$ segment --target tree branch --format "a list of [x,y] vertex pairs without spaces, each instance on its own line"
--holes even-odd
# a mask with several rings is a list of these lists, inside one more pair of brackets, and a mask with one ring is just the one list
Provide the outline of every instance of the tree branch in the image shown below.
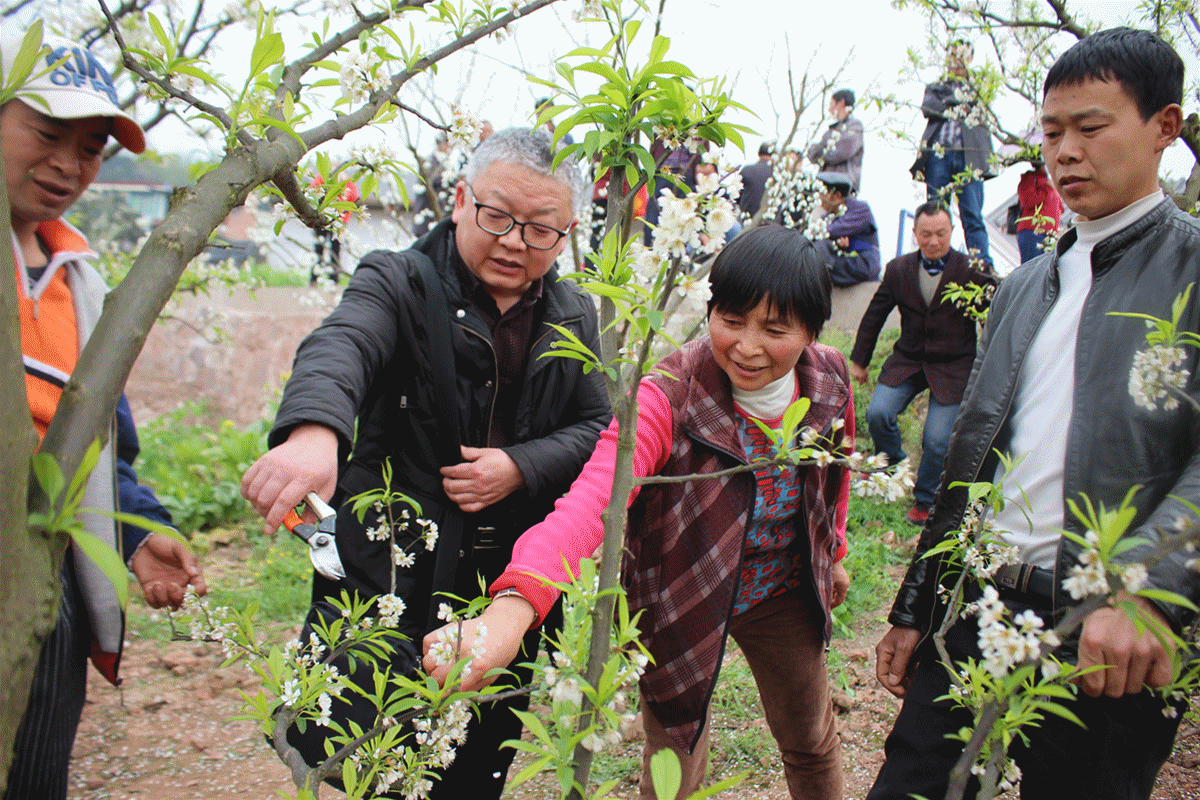
[[[354,112],[336,117],[299,135],[308,149],[335,138],[341,138],[351,131],[361,127],[375,118],[385,105],[390,104],[405,83],[443,59],[463,49],[518,19],[551,4],[557,0],[533,0],[528,3],[470,32],[421,58],[412,67],[394,75],[386,89],[373,92],[369,102]],[[281,131],[272,130],[268,137],[274,140],[288,136]],[[422,3],[431,0],[417,0]]]
[[322,230],[328,227],[328,223],[312,204],[297,178],[294,168],[290,167],[273,176],[272,182],[279,190],[282,195],[292,206],[297,216],[305,225],[314,230]]
[[[156,86],[169,95],[185,102],[218,120],[228,132],[235,130],[235,123],[224,110],[203,101],[186,91],[176,88],[171,82],[152,73],[135,60],[130,53],[114,17],[108,8],[105,0],[97,0],[108,21],[112,32],[121,52],[123,65],[148,83]],[[255,141],[244,129],[238,129],[236,134],[241,144],[249,146]]]

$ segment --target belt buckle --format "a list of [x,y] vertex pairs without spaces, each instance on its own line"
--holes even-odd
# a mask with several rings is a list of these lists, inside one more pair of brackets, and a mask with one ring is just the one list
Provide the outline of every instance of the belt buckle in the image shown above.
[[996,571],[995,576],[998,583],[1005,588],[1010,589],[1016,589],[1020,579],[1023,565],[1019,564],[1004,564]]
[[499,542],[495,539],[496,529],[494,526],[477,526],[474,544],[476,549],[487,549],[499,547]]

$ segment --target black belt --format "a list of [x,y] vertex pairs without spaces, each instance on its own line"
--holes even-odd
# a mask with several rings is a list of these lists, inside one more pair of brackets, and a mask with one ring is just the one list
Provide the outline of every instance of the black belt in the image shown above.
[[1002,594],[1007,593],[1021,597],[1038,599],[1049,603],[1053,601],[1054,591],[1054,574],[1052,570],[1025,563],[1004,564],[997,570],[994,576],[995,583]]

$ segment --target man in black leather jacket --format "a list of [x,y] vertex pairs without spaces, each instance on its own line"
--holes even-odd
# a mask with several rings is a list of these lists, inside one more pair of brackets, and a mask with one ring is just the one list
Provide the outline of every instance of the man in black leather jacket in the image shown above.
[[[1180,132],[1183,63],[1167,43],[1145,31],[1114,29],[1083,39],[1060,58],[1046,77],[1043,117],[1045,159],[1057,189],[1078,218],[1056,250],[1015,270],[998,289],[950,446],[939,496],[889,618],[894,626],[877,647],[877,673],[884,686],[906,701],[886,746],[887,760],[868,798],[941,797],[963,743],[944,737],[972,724],[972,716],[941,701],[950,683],[928,640],[946,613],[937,593],[944,565],[940,557],[924,558],[929,548],[957,531],[968,505],[967,490],[950,483],[1000,480],[998,451],[1020,462],[1005,478],[1006,496],[1028,495],[1028,520],[1012,501],[995,519],[1004,542],[1017,548],[1025,566],[1016,573],[1024,579],[999,594],[1012,613],[1030,608],[1050,625],[1073,601],[1063,586],[1082,549],[1058,531],[1084,529],[1065,506],[1084,497],[1115,509],[1133,486],[1135,514],[1127,534],[1148,540],[1118,556],[1119,562],[1135,562],[1179,520],[1192,518],[1183,502],[1200,503],[1200,415],[1189,400],[1137,386],[1130,369],[1147,346],[1144,321],[1111,314],[1130,311],[1170,319],[1173,300],[1200,277],[1200,224],[1162,196],[1157,179],[1160,156]],[[1077,638],[1062,647],[1060,657],[1100,668],[1077,681],[1082,694],[1065,703],[1087,729],[1049,714],[1036,726],[1026,726],[1009,753],[1023,773],[1022,797],[1149,798],[1158,769],[1169,754],[1178,722],[1171,707],[1145,689],[1166,685],[1172,678],[1172,653],[1149,631],[1140,634],[1122,610],[1106,606],[1087,617]],[[1194,602],[1200,599],[1200,577],[1187,566],[1192,555],[1180,551],[1150,569],[1145,587],[1174,591]],[[953,660],[980,656],[976,619],[970,616],[950,629],[946,641]],[[1137,598],[1133,599],[1155,622],[1179,632],[1193,617],[1184,607]],[[1181,391],[1200,398],[1196,348],[1188,348],[1178,369],[1187,371]],[[1193,291],[1179,319],[1180,330],[1200,331],[1200,305]]]
[[[376,251],[362,259],[336,310],[300,345],[269,441],[272,449],[245,473],[241,491],[264,517],[268,533],[312,490],[338,507],[337,544],[347,575],[338,582],[314,575],[314,598],[337,597],[345,589],[368,599],[391,592],[392,576],[391,542],[373,539],[367,529],[377,524],[375,513],[359,523],[344,502],[350,496],[382,486],[381,467],[387,459],[394,470],[393,486],[420,501],[423,515],[445,527],[448,514],[463,524],[463,547],[452,590],[461,597],[479,594],[477,572],[489,583],[508,565],[514,539],[545,516],[581,470],[612,415],[600,373],[584,374],[580,360],[542,357],[568,331],[599,353],[596,307],[574,285],[560,281],[553,268],[585,195],[585,184],[571,158],[552,171],[551,138],[542,130],[511,129],[495,133],[473,153],[457,190],[453,215],[403,253]],[[499,798],[514,751],[499,744],[520,735],[521,725],[509,708],[527,706],[528,698],[487,706],[429,796],[440,798]],[[450,465],[438,461],[439,413],[434,376],[446,367],[431,356],[438,327],[429,311],[431,297],[416,263],[424,256],[433,263],[448,307],[461,461]],[[406,603],[398,629],[417,643],[429,629],[434,554],[420,553],[415,567],[395,569],[395,594]],[[495,603],[525,602],[501,597]]]

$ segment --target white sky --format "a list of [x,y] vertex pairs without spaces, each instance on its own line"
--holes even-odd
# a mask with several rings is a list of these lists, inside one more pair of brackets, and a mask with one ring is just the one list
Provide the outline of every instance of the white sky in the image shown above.
[[[759,115],[736,114],[729,118],[760,132],[746,137],[746,156],[728,148],[727,157],[734,162],[752,161],[761,138],[773,140],[791,125],[787,98],[787,48],[797,76],[811,63],[812,72],[832,74],[849,53],[853,56],[837,88],[852,88],[860,98],[871,91],[895,94],[902,101],[919,104],[924,82],[938,77],[936,68],[914,81],[902,78],[908,47],[921,48],[926,40],[926,18],[916,10],[896,11],[887,0],[846,0],[828,3],[799,3],[776,0],[667,0],[662,33],[672,39],[668,57],[688,65],[699,77],[724,76],[731,95]],[[444,63],[434,84],[439,98],[450,100],[459,95],[464,106],[500,127],[529,124],[534,99],[548,92],[526,81],[517,66],[547,78],[553,77],[553,61],[580,43],[597,44],[608,38],[601,25],[582,26],[570,20],[580,0],[563,0],[518,22],[503,41],[486,40],[472,57],[464,55]],[[912,208],[924,199],[924,186],[912,182],[907,170],[914,156],[912,144],[899,141],[888,129],[902,129],[917,137],[925,124],[916,108],[880,113],[860,102],[856,114],[868,128],[861,195],[874,209],[886,262],[895,249],[900,208]],[[1121,24],[1134,9],[1133,2],[1094,2],[1074,0],[1070,7],[1106,24]],[[985,213],[1006,200],[1014,191],[1021,168],[1014,168],[985,184]],[[1033,123],[1027,105],[995,109],[1014,130]],[[1166,172],[1182,175],[1190,165],[1190,153],[1168,153]],[[151,146],[174,151],[181,147],[177,131],[151,135]],[[792,143],[802,150],[816,130],[817,116],[809,116]],[[356,139],[400,141],[394,129],[362,133]],[[305,32],[286,31],[291,57]],[[433,149],[429,131],[420,134],[422,153]],[[638,41],[648,43],[654,21],[646,22]],[[249,45],[243,53],[235,53],[230,62],[248,59]],[[1195,54],[1188,60],[1189,76],[1195,75]]]

